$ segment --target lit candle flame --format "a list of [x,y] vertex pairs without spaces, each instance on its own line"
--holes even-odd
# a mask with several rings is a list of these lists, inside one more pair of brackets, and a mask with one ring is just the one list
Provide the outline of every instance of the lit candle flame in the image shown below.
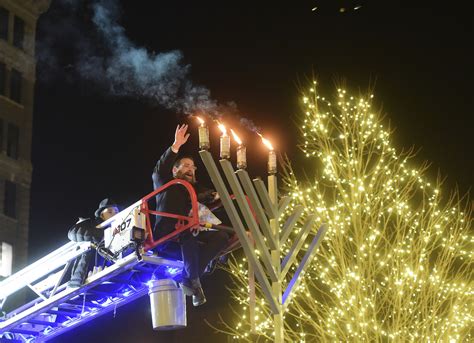
[[218,122],[218,126],[224,136],[228,135],[227,134],[227,131],[225,126],[223,124]]
[[201,125],[205,123],[205,121],[201,118],[197,116],[196,117]]
[[270,141],[265,138],[259,133],[256,133],[261,137],[262,141],[266,147],[270,150],[274,150],[274,149]]
[[231,132],[235,141],[239,144],[237,145],[242,145],[242,141],[241,140],[237,135],[231,128],[230,130]]

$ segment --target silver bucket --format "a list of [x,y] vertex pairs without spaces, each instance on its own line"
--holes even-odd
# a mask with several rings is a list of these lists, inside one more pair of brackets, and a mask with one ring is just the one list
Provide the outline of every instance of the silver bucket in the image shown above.
[[161,279],[159,280],[151,280],[149,283],[149,289],[150,305],[153,329],[156,330],[172,330],[185,328],[187,324],[186,311],[186,298],[181,288],[180,289],[172,279]]

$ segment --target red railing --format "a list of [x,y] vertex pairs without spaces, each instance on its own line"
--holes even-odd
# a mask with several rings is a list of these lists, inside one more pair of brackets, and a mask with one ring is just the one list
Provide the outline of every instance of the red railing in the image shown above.
[[[144,245],[145,251],[152,249],[170,239],[174,238],[182,232],[189,229],[199,226],[199,219],[197,195],[192,185],[188,181],[180,179],[174,179],[142,198],[141,208],[141,212],[146,215],[146,226],[147,238]],[[150,210],[148,206],[148,201],[159,193],[165,191],[168,187],[179,185],[181,185],[185,187],[189,194],[191,202],[192,214],[191,216],[186,216],[170,213]],[[177,219],[176,229],[172,232],[155,241],[153,235],[153,229],[151,226],[151,221],[150,214]],[[258,221],[253,208],[247,196],[246,199],[254,218]],[[223,205],[221,204],[216,204],[217,206],[210,208],[212,210]],[[231,199],[235,199],[235,195],[230,195]],[[183,201],[187,201],[184,198]]]
[[[158,245],[170,239],[175,237],[182,232],[191,228],[199,226],[198,202],[196,193],[192,185],[185,180],[179,179],[174,179],[154,191],[143,198],[142,199],[141,210],[146,216],[146,226],[147,238],[144,246],[146,251],[152,249]],[[190,197],[192,213],[190,216],[186,216],[170,213],[150,210],[148,206],[148,201],[171,186],[176,186],[179,185],[184,186],[188,192]],[[172,232],[155,241],[153,237],[153,230],[151,226],[150,214],[177,219],[176,229]],[[184,198],[183,201],[187,201]]]

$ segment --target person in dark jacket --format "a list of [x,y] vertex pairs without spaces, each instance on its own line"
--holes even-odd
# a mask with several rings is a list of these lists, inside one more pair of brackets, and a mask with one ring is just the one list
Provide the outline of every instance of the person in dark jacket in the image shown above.
[[[98,245],[102,242],[104,236],[104,232],[102,228],[97,228],[96,226],[118,213],[119,209],[115,202],[109,198],[105,198],[100,203],[98,208],[94,214],[94,218],[79,218],[79,221],[68,230],[68,237],[71,241],[78,242],[90,241]],[[72,268],[70,281],[68,283],[68,287],[73,288],[79,287],[83,285],[89,271],[93,265],[95,250],[89,250],[84,253],[75,260]]]
[[[179,235],[178,241],[180,246],[184,267],[182,277],[181,286],[185,294],[192,297],[194,307],[205,303],[206,299],[200,283],[200,278],[209,262],[214,259],[227,244],[229,237],[227,233],[220,231],[201,231],[196,237],[188,230]],[[192,157],[185,156],[178,158],[178,153],[181,146],[187,142],[190,134],[186,133],[188,125],[177,125],[174,142],[162,155],[155,166],[152,177],[155,190],[175,178],[182,179],[192,183],[198,195],[198,201],[204,204],[217,199],[217,193],[211,190],[201,188],[196,182],[195,173],[196,168]],[[191,201],[186,189],[181,186],[173,186],[156,195],[157,211],[165,212],[188,216],[191,209]],[[158,216],[154,228],[154,239],[158,239],[174,231],[177,220],[172,218]]]

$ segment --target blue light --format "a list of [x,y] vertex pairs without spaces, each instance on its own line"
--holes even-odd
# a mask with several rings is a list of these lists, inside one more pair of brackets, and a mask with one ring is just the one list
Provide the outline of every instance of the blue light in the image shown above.
[[176,267],[172,267],[168,266],[167,265],[165,273],[172,277],[177,275],[180,271],[181,273],[181,268]]
[[182,268],[183,267],[167,266],[158,266],[153,272],[148,282],[146,282],[147,286],[151,287],[151,285],[150,281],[164,279],[174,279],[181,274]]

